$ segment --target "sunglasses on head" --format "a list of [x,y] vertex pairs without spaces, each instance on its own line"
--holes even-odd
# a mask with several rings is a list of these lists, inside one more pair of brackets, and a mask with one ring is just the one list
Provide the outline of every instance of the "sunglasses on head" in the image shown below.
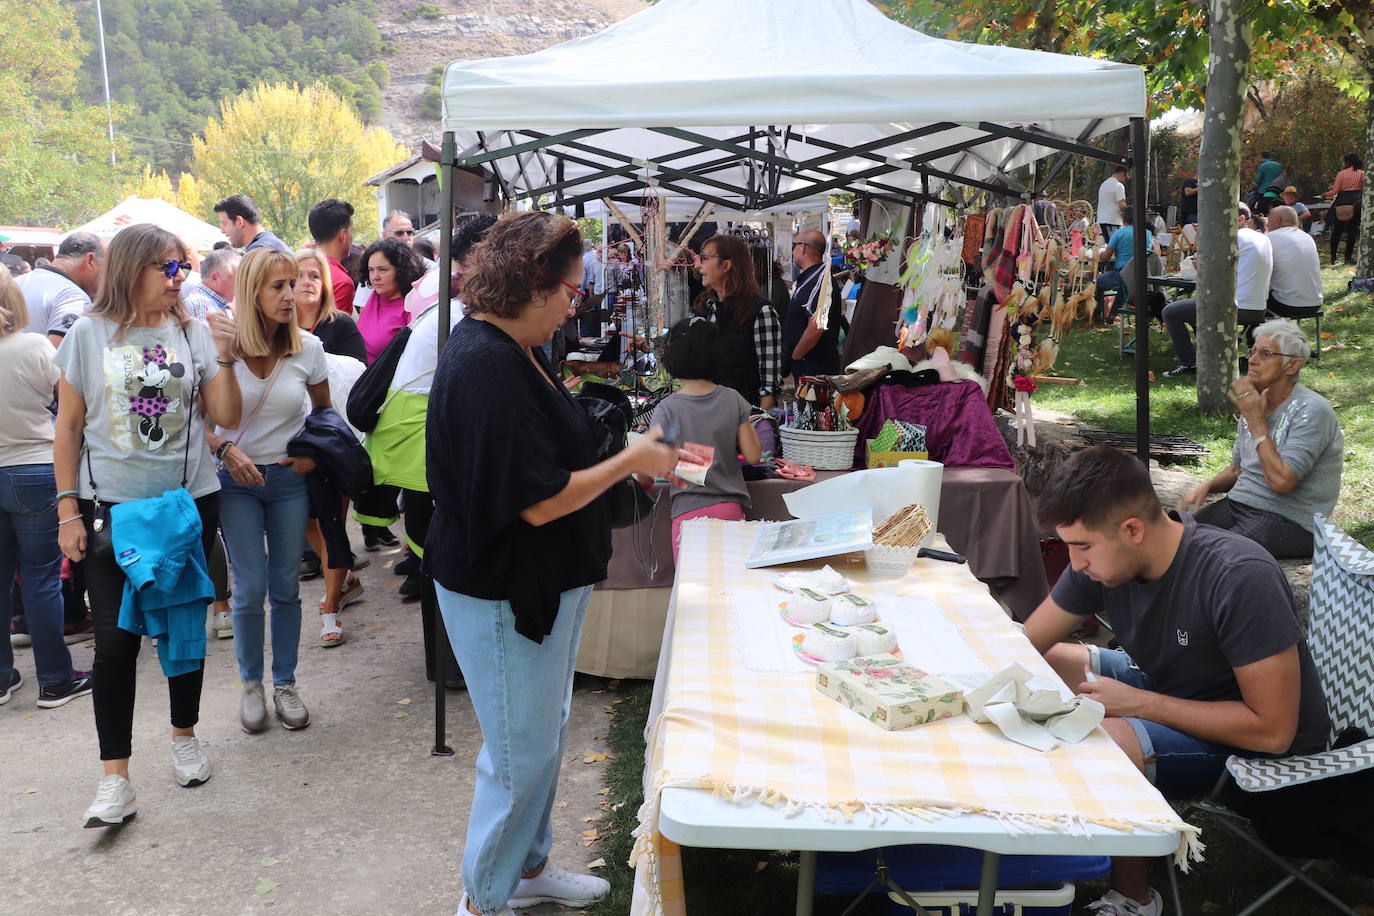
[[188,261],[169,260],[161,262],[154,262],[154,266],[158,267],[168,279],[174,279],[182,271],[189,273],[193,267],[192,263]]

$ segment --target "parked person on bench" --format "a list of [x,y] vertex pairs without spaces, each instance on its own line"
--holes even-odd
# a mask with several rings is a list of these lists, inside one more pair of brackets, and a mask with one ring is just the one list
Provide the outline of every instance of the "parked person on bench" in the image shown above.
[[[1069,547],[1070,566],[1026,623],[1026,635],[1068,686],[1106,706],[1105,731],[1166,798],[1185,799],[1204,796],[1213,789],[1229,757],[1312,753],[1326,749],[1330,723],[1325,699],[1297,617],[1288,582],[1275,560],[1251,540],[1198,522],[1189,514],[1163,511],[1145,465],[1129,454],[1100,445],[1075,454],[1038,497],[1037,518],[1054,528]],[[1163,909],[1158,892],[1148,886],[1146,858],[1114,858],[1110,891],[1092,908],[1097,916],[1159,916]],[[1089,616],[1104,611],[1122,647],[1118,651],[1064,641]]]
[[[1323,398],[1300,383],[1299,374],[1311,350],[1300,328],[1288,319],[1275,319],[1257,326],[1247,375],[1234,382],[1228,396],[1240,413],[1232,465],[1195,488],[1177,505],[1181,511],[1197,511],[1198,522],[1236,531],[1261,545],[1277,558],[1304,558],[1313,555],[1313,513],[1329,517],[1339,496],[1345,440],[1332,406]],[[1227,497],[1198,510],[1211,493],[1227,493]]]

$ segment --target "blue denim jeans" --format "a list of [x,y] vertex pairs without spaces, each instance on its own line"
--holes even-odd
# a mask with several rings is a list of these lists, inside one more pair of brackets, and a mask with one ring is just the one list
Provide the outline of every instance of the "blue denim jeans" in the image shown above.
[[277,464],[257,467],[267,483],[263,486],[244,486],[234,481],[226,470],[221,470],[220,525],[234,579],[232,602],[235,650],[242,682],[261,682],[264,674],[264,603],[271,602],[272,678],[275,686],[294,684],[300,639],[301,617],[298,572],[310,512],[305,477]]
[[464,888],[473,904],[483,913],[498,912],[514,892],[521,876],[545,864],[552,845],[552,814],[571,703],[573,677],[583,621],[592,591],[591,585],[563,592],[553,631],[539,644],[517,633],[509,602],[475,598],[451,591],[436,583],[437,599],[456,657],[465,676],[484,742],[476,761],[477,773],[462,865]]
[[56,489],[52,464],[0,466],[0,684],[8,685],[13,667],[13,654],[9,636],[12,607],[12,590],[16,569],[21,573],[25,614],[31,636],[38,681],[43,686],[62,683],[73,676],[71,657],[63,637],[64,610],[60,579],[62,558],[57,542]]
[[[1145,775],[1167,799],[1189,799],[1205,797],[1212,791],[1223,771],[1227,757],[1234,753],[1244,756],[1261,756],[1254,753],[1241,751],[1198,738],[1153,721],[1128,716],[1125,720],[1130,725],[1140,745],[1146,768]],[[1154,680],[1138,667],[1125,651],[1089,646],[1091,670],[1096,674],[1103,675],[1139,689],[1154,691]]]

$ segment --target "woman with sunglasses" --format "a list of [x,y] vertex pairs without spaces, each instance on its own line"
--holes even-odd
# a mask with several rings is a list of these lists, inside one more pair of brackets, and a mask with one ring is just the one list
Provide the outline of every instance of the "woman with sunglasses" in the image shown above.
[[[296,689],[296,666],[300,641],[301,611],[298,572],[310,509],[305,476],[316,468],[311,458],[288,456],[288,443],[300,433],[310,410],[330,406],[328,366],[320,339],[300,332],[296,317],[295,290],[299,270],[294,254],[263,247],[246,255],[236,276],[234,370],[243,394],[243,418],[236,424],[219,424],[209,442],[221,462],[222,528],[234,581],[233,614],[236,654],[241,682],[240,725],[246,733],[262,732],[269,724],[263,685],[265,604],[270,602],[273,702],[279,723],[289,731],[308,727],[310,716]],[[338,631],[336,614],[321,614],[325,629]]]
[[430,395],[426,429],[427,482],[436,504],[424,551],[450,641],[464,674],[483,735],[462,866],[465,890],[459,912],[513,916],[511,910],[549,902],[581,907],[606,894],[610,884],[596,876],[570,874],[549,861],[554,800],[563,755],[579,636],[593,585],[606,577],[611,531],[599,496],[634,472],[666,477],[678,461],[678,450],[663,444],[657,428],[600,464],[587,417],[546,361],[541,348],[564,322],[582,276],[582,245],[576,222],[558,214],[531,211],[506,215],[496,222],[464,262],[463,295],[467,317],[456,325],[438,363]]
[[[161,496],[165,491],[185,487],[196,501],[207,555],[218,524],[220,486],[206,442],[201,410],[215,423],[237,424],[242,401],[233,371],[233,324],[225,315],[211,314],[204,323],[188,318],[179,293],[187,269],[179,239],[156,226],[141,224],[122,229],[109,244],[102,286],[89,313],[71,327],[55,357],[61,373],[54,450],[60,548],[70,561],[83,563],[94,628],[93,703],[104,777],[84,818],[88,828],[122,823],[138,810],[129,775],[137,657],[142,637],[118,627],[125,574],[109,550],[87,551],[103,543],[97,523],[96,500],[106,505]],[[202,668],[168,678],[173,741],[171,755],[175,780],[182,786],[196,786],[211,777],[210,761],[196,736],[203,672]]]

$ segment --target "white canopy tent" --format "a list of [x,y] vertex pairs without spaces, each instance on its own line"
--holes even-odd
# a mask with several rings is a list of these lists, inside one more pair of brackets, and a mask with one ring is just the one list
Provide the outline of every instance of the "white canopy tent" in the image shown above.
[[865,0],[814,0],[800,10],[788,0],[664,0],[604,31],[523,56],[451,63],[444,76],[445,127],[456,134],[463,164],[483,163],[497,172],[508,197],[555,195],[555,205],[627,192],[656,181],[664,190],[701,199],[742,202],[745,209],[767,208],[834,190],[910,195],[950,181],[1024,194],[1009,171],[1117,128],[1146,113],[1143,70],[1107,61],[1001,47],[985,47],[932,38],[890,20]]
[[216,242],[227,240],[219,228],[203,221],[159,198],[147,199],[135,196],[130,196],[110,210],[73,230],[92,233],[107,241],[127,226],[143,223],[151,223],[183,239],[199,251],[209,251]]

